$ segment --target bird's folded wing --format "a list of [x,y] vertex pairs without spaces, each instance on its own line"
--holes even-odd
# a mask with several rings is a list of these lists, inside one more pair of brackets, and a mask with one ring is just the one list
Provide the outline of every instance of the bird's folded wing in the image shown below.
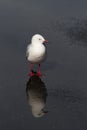
[[29,54],[29,44],[26,51],[26,60],[28,58]]
[[28,58],[29,54],[30,53],[26,51],[26,60]]

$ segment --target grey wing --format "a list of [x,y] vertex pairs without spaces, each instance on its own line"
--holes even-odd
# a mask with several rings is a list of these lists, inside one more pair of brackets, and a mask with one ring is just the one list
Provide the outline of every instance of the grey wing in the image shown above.
[[26,60],[29,56],[29,44],[26,51]]
[[29,54],[28,50],[27,52],[26,50],[26,60],[28,58]]

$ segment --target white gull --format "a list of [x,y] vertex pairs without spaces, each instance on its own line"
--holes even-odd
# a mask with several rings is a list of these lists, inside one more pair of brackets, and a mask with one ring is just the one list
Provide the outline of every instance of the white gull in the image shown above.
[[27,59],[30,63],[30,76],[33,76],[35,74],[32,72],[33,64],[38,64],[38,73],[37,71],[38,76],[41,76],[42,75],[40,71],[40,63],[45,59],[46,53],[46,48],[44,44],[45,43],[49,42],[43,38],[45,37],[43,37],[43,36],[39,34],[36,34],[32,37],[31,42],[27,47],[26,55]]

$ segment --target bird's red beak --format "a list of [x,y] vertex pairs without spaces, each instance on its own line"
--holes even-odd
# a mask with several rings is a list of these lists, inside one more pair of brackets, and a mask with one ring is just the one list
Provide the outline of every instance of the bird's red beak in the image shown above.
[[45,40],[44,43],[48,43],[48,40]]

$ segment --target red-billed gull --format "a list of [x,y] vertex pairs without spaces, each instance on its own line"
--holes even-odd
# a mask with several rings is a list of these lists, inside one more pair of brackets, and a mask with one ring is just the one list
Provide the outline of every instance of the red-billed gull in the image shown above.
[[46,53],[46,48],[44,44],[48,42],[49,41],[45,40],[43,36],[39,34],[34,34],[36,35],[32,36],[31,42],[27,47],[26,55],[27,59],[30,63],[30,74],[28,75],[32,76],[35,74],[32,72],[33,64],[38,64],[38,70],[37,75],[40,76],[42,75],[40,71],[40,63],[45,59]]

